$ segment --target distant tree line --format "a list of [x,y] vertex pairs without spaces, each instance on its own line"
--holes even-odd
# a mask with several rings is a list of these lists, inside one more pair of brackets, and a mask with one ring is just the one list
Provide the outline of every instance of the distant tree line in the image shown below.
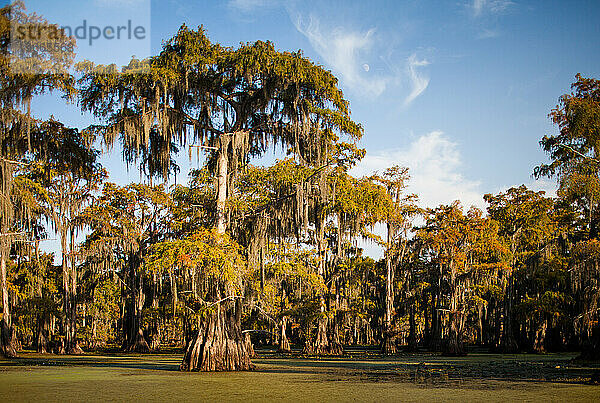
[[[357,145],[364,128],[353,120],[335,76],[297,52],[278,52],[272,43],[259,41],[230,48],[211,42],[202,28],[181,27],[156,56],[120,68],[79,62],[71,75],[74,42],[66,36],[59,48],[40,41],[30,44],[27,63],[36,63],[36,73],[14,69],[16,60],[10,46],[10,21],[52,25],[18,3],[2,8],[0,22],[0,211],[0,266],[2,293],[1,350],[6,357],[15,357],[23,346],[44,353],[76,354],[105,347],[145,353],[170,346],[185,349],[181,370],[250,370],[254,347],[269,343],[285,354],[295,346],[307,355],[341,355],[347,345],[379,346],[383,354],[422,349],[463,356],[471,344],[502,352],[581,351],[586,359],[600,359],[600,209],[600,81],[577,75],[572,94],[563,95],[550,115],[560,132],[540,140],[551,161],[536,168],[534,176],[556,178],[560,187],[556,198],[521,186],[485,196],[487,211],[463,208],[458,201],[430,209],[419,208],[418,195],[408,194],[409,170],[398,165],[358,179],[347,173],[365,154]],[[31,112],[31,98],[48,91],[59,92],[102,123],[78,131],[54,119],[37,119]],[[108,172],[97,162],[101,152],[119,143],[127,164],[136,165],[145,175],[144,182],[121,186],[107,182]],[[206,155],[201,166],[190,173],[189,185],[166,186],[169,178],[180,170],[173,158],[181,148]],[[270,166],[254,166],[250,161],[277,147],[287,155]],[[58,257],[41,251],[39,244],[54,232],[61,246]],[[379,261],[363,255],[360,245],[365,241],[379,244],[385,252]],[[385,226],[384,237],[373,229]]]

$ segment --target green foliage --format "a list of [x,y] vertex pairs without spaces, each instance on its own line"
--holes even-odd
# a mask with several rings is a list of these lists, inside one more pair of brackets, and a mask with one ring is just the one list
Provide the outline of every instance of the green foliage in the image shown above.
[[102,195],[90,206],[84,210],[81,216],[81,222],[91,227],[92,233],[85,242],[83,254],[93,258],[110,261],[113,253],[125,259],[130,254],[136,254],[145,251],[150,243],[160,241],[161,231],[166,225],[166,217],[171,202],[162,185],[156,186],[151,186],[140,184],[132,184],[122,187],[107,182],[104,187]]
[[[91,134],[101,134],[109,145],[119,136],[131,161],[141,154],[127,150],[149,150],[151,137],[154,132],[164,140],[158,153],[141,152],[151,158],[156,159],[155,168],[162,167],[163,177],[169,173],[174,142],[198,141],[204,145],[218,148],[231,146],[228,156],[232,165],[244,164],[248,156],[265,153],[268,142],[278,143],[306,161],[319,161],[323,153],[323,143],[333,130],[356,139],[362,135],[362,127],[350,119],[348,104],[338,87],[337,79],[328,71],[306,59],[301,53],[278,52],[272,43],[259,41],[241,45],[236,49],[211,43],[202,26],[195,30],[183,25],[175,36],[164,43],[161,53],[142,63],[134,59],[128,67],[121,70],[105,66],[96,66],[89,62],[77,64],[82,77],[79,81],[81,107],[105,120],[105,125],[90,128]],[[226,137],[233,134],[232,144]]]
[[489,204],[488,213],[499,225],[500,234],[505,237],[510,246],[513,255],[514,265],[523,265],[530,256],[548,243],[557,230],[553,217],[554,201],[544,196],[544,192],[533,192],[523,185],[517,188],[511,188],[506,191],[495,196],[488,194],[483,197]]
[[82,335],[82,339],[86,340],[91,346],[97,346],[113,342],[117,339],[115,322],[121,317],[121,302],[122,298],[120,286],[113,276],[106,274],[99,276],[91,293],[91,299],[86,303],[87,314],[90,319],[86,327],[81,330]]
[[219,234],[209,229],[201,229],[180,240],[165,241],[153,245],[151,251],[146,260],[145,267],[151,271],[174,270],[178,268],[184,270],[193,269],[200,282],[206,282],[210,284],[205,291],[206,299],[213,301],[217,298],[234,295],[241,291],[242,280],[246,277],[248,270],[239,245],[226,234]]

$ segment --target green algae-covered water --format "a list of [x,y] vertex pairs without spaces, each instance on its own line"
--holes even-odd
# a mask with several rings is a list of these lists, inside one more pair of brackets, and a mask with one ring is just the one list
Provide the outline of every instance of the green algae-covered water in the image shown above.
[[89,355],[68,357],[27,353],[15,360],[0,360],[0,394],[5,402],[16,401],[46,402],[51,401],[302,401],[310,402],[321,401],[505,401],[600,401],[600,386],[585,384],[596,369],[573,364],[571,354],[513,355],[472,354],[466,357],[450,358],[427,354],[419,354],[381,358],[350,357],[321,359],[265,357],[255,359],[256,370],[251,372],[223,373],[182,373],[177,370],[182,355]]

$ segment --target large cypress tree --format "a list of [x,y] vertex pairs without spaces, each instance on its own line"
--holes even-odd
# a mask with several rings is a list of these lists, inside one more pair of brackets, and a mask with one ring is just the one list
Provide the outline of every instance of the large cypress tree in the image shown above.
[[[114,68],[83,63],[79,66],[82,71],[80,100],[82,107],[104,120],[104,126],[94,128],[109,143],[120,137],[126,149],[147,150],[151,132],[156,131],[164,141],[162,149],[153,156],[165,176],[169,173],[171,145],[195,142],[207,150],[209,166],[216,180],[217,198],[217,212],[214,226],[219,240],[227,232],[228,222],[226,203],[232,181],[252,156],[262,155],[270,145],[279,145],[303,164],[318,166],[328,156],[324,146],[332,133],[337,132],[358,139],[362,134],[362,127],[351,120],[348,103],[343,97],[336,78],[328,71],[310,61],[299,52],[278,52],[272,43],[260,41],[231,48],[212,43],[202,27],[193,31],[184,25],[174,37],[165,43],[160,54],[144,62],[134,61],[120,72]],[[182,368],[187,370],[246,369],[250,367],[240,328],[239,302],[227,297],[228,284],[213,280],[214,289],[210,297],[217,307],[212,317],[200,326],[197,337],[189,344]],[[227,326],[213,326],[209,323],[227,323]],[[229,356],[230,351],[241,351],[234,357]]]

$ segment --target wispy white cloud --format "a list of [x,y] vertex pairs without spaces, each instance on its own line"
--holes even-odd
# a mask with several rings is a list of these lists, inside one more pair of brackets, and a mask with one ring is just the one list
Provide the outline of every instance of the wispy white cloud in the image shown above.
[[[392,88],[396,90],[400,98],[398,104],[405,107],[409,105],[426,90],[430,80],[420,70],[431,63],[427,60],[417,58],[415,53],[403,61],[392,57],[397,51],[386,36],[379,34],[375,27],[365,30],[359,30],[346,26],[337,26],[330,21],[324,22],[314,14],[304,15],[294,4],[280,0],[228,0],[228,7],[243,14],[250,14],[260,9],[282,7],[286,10],[295,28],[308,39],[310,44],[320,57],[324,65],[336,74],[344,87],[374,99]],[[410,91],[407,95],[402,92],[401,86],[406,86]]]
[[353,31],[337,28],[333,29],[322,27],[318,18],[311,15],[306,22],[300,15],[292,19],[297,30],[307,37],[312,46],[332,70],[339,75],[344,84],[353,89],[362,91],[371,96],[377,96],[384,92],[389,84],[395,81],[398,77],[390,76],[377,76],[370,72],[369,64],[364,62],[374,43],[375,27],[365,32]]
[[[419,137],[406,147],[392,150],[369,152],[350,173],[357,177],[371,175],[376,171],[381,172],[387,168],[396,165],[408,167],[410,175],[407,192],[417,194],[419,198],[419,206],[424,207],[434,208],[442,204],[448,204],[458,199],[466,210],[473,205],[486,213],[487,203],[482,199],[485,193],[497,194],[505,191],[512,186],[516,187],[521,184],[501,187],[493,191],[483,189],[482,183],[478,180],[465,176],[462,171],[464,159],[459,149],[459,145],[441,131],[434,131]],[[536,191],[546,191],[546,196],[555,197],[557,188],[556,181],[550,179],[530,180],[525,185],[530,189]],[[361,241],[357,244],[364,249],[365,254],[374,258],[380,258],[383,254],[381,247],[365,241]],[[385,236],[385,226],[379,225],[372,230],[379,236]],[[417,219],[414,224],[419,225],[421,221]]]
[[273,7],[278,5],[282,2],[279,0],[231,0],[227,3],[230,8],[246,13],[253,11],[257,9],[268,7]]
[[404,101],[404,105],[406,106],[410,105],[413,101],[425,91],[429,84],[429,78],[418,72],[417,68],[429,65],[428,61],[424,59],[422,60],[418,60],[416,54],[412,54],[408,59],[407,64],[407,68],[408,76],[410,79],[412,87],[410,94],[406,97]]
[[408,167],[411,178],[409,182],[408,191],[418,195],[420,205],[424,207],[435,207],[441,204],[447,204],[459,199],[466,208],[472,205],[484,209],[485,205],[480,182],[466,177],[461,173],[462,157],[457,143],[453,142],[442,131],[434,131],[418,138],[407,147],[390,151],[368,152],[364,159],[352,169],[351,174],[358,176],[370,175],[375,171],[382,171],[390,166],[397,165]]
[[533,181],[526,184],[527,187],[535,191],[544,191],[546,196],[551,197],[557,197],[558,185],[556,180],[544,178],[544,179],[533,180]]
[[479,17],[483,16],[487,14],[498,14],[502,13],[506,11],[516,3],[509,0],[472,0],[472,2],[468,5],[474,17]]
[[510,9],[517,5],[513,1],[507,0],[470,0],[465,6],[479,32],[476,36],[477,39],[490,39],[499,37],[501,34],[501,30],[496,26],[500,15],[508,13]]

